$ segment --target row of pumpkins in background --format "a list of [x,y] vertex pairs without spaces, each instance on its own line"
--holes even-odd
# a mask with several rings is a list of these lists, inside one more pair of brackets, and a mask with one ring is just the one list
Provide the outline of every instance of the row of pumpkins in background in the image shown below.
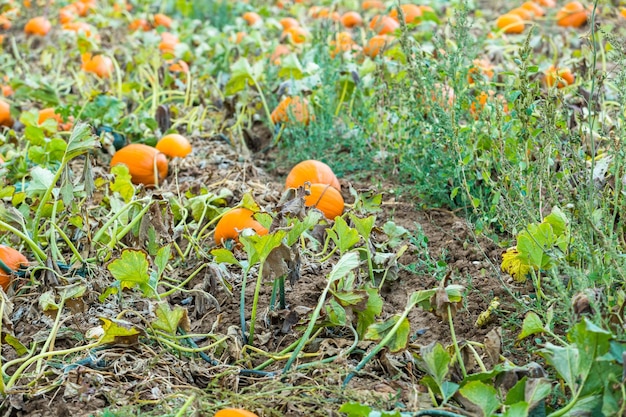
[[[191,144],[184,136],[177,134],[168,134],[156,143],[156,148],[143,144],[129,144],[115,153],[111,161],[111,167],[122,164],[127,166],[133,183],[140,184],[150,187],[157,185],[168,175],[168,162],[167,157],[184,157],[191,152]],[[322,162],[314,160],[307,160],[295,165],[287,176],[285,189],[297,188],[309,183],[309,193],[305,198],[305,206],[314,207],[321,211],[325,217],[331,220],[343,213],[344,207],[344,201],[341,192],[340,183],[330,167]],[[217,223],[214,235],[216,244],[220,244],[230,239],[236,240],[240,231],[250,228],[260,235],[265,235],[269,231],[253,218],[254,212],[246,208],[235,208],[225,213]]]
[[[191,152],[191,144],[184,136],[177,134],[165,135],[154,147],[143,144],[130,144],[116,152],[111,161],[111,167],[122,164],[127,166],[133,183],[153,187],[165,178],[168,172],[168,157],[184,157]],[[305,198],[305,205],[320,210],[328,220],[332,220],[343,214],[344,202],[339,181],[329,166],[322,162],[314,160],[306,160],[294,166],[287,177],[285,185],[286,190],[309,185],[309,193]],[[214,237],[216,245],[221,245],[229,241],[237,241],[240,232],[246,229],[252,229],[259,235],[266,235],[269,231],[254,218],[254,212],[246,208],[234,208],[222,215],[215,228]],[[0,285],[6,292],[12,280],[14,272],[23,266],[28,267],[28,259],[18,251],[6,245],[0,245]]]

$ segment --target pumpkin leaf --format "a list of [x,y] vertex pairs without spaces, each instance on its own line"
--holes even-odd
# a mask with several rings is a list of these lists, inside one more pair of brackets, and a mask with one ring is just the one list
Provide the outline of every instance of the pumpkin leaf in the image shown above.
[[287,234],[286,238],[286,242],[287,246],[291,246],[297,242],[300,237],[304,232],[309,230],[319,223],[320,220],[323,216],[321,212],[314,210],[309,210],[303,220],[301,221],[298,219],[294,219],[290,229]]
[[369,326],[375,322],[377,316],[381,314],[383,305],[383,298],[379,293],[377,288],[367,288],[366,291],[368,296],[366,306],[363,310],[354,309],[354,311],[357,316],[357,325],[356,330],[360,337],[363,338]]
[[240,206],[244,208],[246,208],[254,212],[256,212],[260,211],[260,208],[249,191],[243,195],[242,200]]
[[460,393],[471,402],[479,407],[483,412],[483,416],[492,416],[495,411],[500,407],[500,403],[496,389],[479,381],[470,381],[459,390]]
[[91,132],[91,128],[86,122],[79,121],[74,126],[68,140],[64,161],[68,161],[93,149],[99,147],[99,142]]
[[134,324],[123,320],[115,319],[108,319],[100,317],[102,324],[101,326],[104,332],[100,339],[100,343],[105,344],[118,344],[133,345],[138,344],[139,338],[144,332],[136,327]]
[[292,53],[281,58],[281,64],[278,76],[282,78],[293,79],[300,79],[304,76],[304,71],[302,66],[296,54]]
[[111,274],[117,281],[114,285],[118,286],[120,290],[127,288],[131,289],[137,287],[143,292],[144,296],[151,297],[157,295],[156,289],[157,283],[157,277],[148,273],[149,264],[147,254],[143,251],[139,250],[125,249],[119,258],[109,263],[107,267]]
[[167,244],[159,249],[155,258],[154,262],[157,268],[157,273],[159,277],[162,275],[170,259],[171,255],[171,245]]
[[40,294],[38,302],[40,310],[44,312],[48,312],[57,311],[60,307],[58,303],[56,302],[56,298],[53,290],[51,290]]
[[52,185],[55,176],[49,169],[38,166],[35,166],[31,171],[31,180],[25,190],[28,197],[33,198],[44,194]]
[[[382,322],[373,324],[368,327],[364,337],[368,340],[380,341],[388,335],[401,318],[401,315],[397,314]],[[392,353],[398,352],[407,347],[410,330],[410,324],[407,318],[403,318],[400,325],[387,344],[387,346]]]
[[340,253],[344,253],[350,249],[360,241],[360,237],[357,230],[348,226],[346,220],[339,216],[335,219],[335,223],[332,228],[327,230],[330,237],[335,243],[339,249]]
[[225,87],[225,95],[232,95],[243,90],[247,86],[248,82],[253,81],[253,70],[249,63],[247,59],[242,57],[231,66],[230,70],[231,76]]
[[158,319],[152,322],[152,326],[169,334],[175,335],[179,326],[183,328],[186,332],[190,330],[190,324],[186,309],[181,306],[177,306],[172,310],[168,302],[163,302],[158,304],[155,312]]
[[135,189],[131,181],[131,176],[128,169],[127,165],[123,164],[119,164],[111,168],[111,172],[113,173],[114,177],[114,182],[110,185],[111,191],[119,193],[123,200],[127,203],[131,201],[135,193]]
[[211,251],[211,255],[212,254],[216,263],[224,263],[238,266],[242,268],[242,264],[238,261],[230,250],[223,248],[218,248]]
[[372,215],[364,218],[360,218],[353,213],[350,213],[350,218],[359,234],[361,236],[366,240],[368,240],[370,236],[376,221],[376,216]]
[[278,230],[273,233],[261,236],[256,234],[248,236],[241,235],[239,238],[247,254],[250,265],[253,265],[258,262],[264,262],[269,256],[274,249],[282,244],[282,239],[286,234],[286,230]]
[[10,334],[5,334],[2,339],[4,343],[5,342],[15,349],[18,356],[22,356],[29,352],[28,351],[28,350],[17,338]]
[[356,252],[349,252],[344,254],[334,266],[328,276],[329,281],[333,282],[339,280],[343,278],[351,271],[356,268],[360,265],[360,261],[359,256]]
[[531,311],[527,313],[522,325],[522,330],[517,337],[518,341],[522,340],[527,337],[535,334],[544,332],[545,330],[542,322],[539,316],[535,313]]

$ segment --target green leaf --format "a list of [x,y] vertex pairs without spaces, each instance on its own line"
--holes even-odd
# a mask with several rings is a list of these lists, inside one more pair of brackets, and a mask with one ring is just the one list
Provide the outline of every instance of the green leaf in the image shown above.
[[114,177],[114,182],[110,185],[111,191],[119,193],[123,200],[127,203],[131,201],[135,193],[135,189],[131,181],[131,177],[128,167],[124,164],[119,164],[111,168],[111,172],[113,173]]
[[332,297],[326,307],[326,312],[328,319],[333,325],[338,326],[345,326],[346,322],[347,322],[345,309]]
[[391,221],[387,221],[383,226],[383,231],[388,237],[387,243],[390,248],[394,248],[398,246],[404,242],[408,238],[409,234],[408,230],[403,227],[398,225]]
[[449,353],[439,342],[420,347],[420,356],[423,362],[425,369],[424,369],[433,379],[437,386],[441,389],[442,385],[446,379],[448,373],[451,360],[451,357]]
[[291,246],[297,242],[297,241],[304,232],[309,230],[318,224],[323,215],[320,211],[314,210],[308,210],[305,218],[301,221],[298,219],[294,219],[290,229],[287,234],[286,239],[286,245]]
[[57,311],[60,307],[56,300],[55,295],[53,290],[45,292],[40,295],[38,301],[39,307],[41,311]]
[[168,334],[175,335],[179,326],[189,329],[189,320],[187,316],[187,310],[181,306],[177,306],[172,310],[168,302],[163,302],[158,304],[155,312],[157,319],[151,324],[155,328],[161,330]]
[[566,232],[568,228],[569,224],[569,220],[565,214],[558,206],[554,206],[552,210],[550,215],[546,216],[543,221],[551,225],[553,231],[556,236],[560,235]]
[[101,317],[102,327],[104,334],[100,339],[100,343],[107,344],[112,344],[110,343],[132,345],[137,344],[139,336],[143,334],[143,331],[137,328],[131,323],[123,320],[115,319],[107,319]]
[[159,249],[156,256],[154,261],[157,268],[157,275],[161,276],[165,269],[170,259],[171,255],[171,245],[167,244]]
[[18,356],[22,356],[28,353],[28,349],[16,338],[13,335],[9,334],[5,334],[3,337],[3,342],[5,342],[14,348]]
[[51,187],[54,179],[54,174],[49,170],[36,165],[31,171],[31,180],[29,184],[26,188],[26,194],[31,198],[42,195]]
[[232,95],[242,90],[247,86],[248,82],[253,81],[252,72],[252,68],[246,58],[241,57],[237,62],[232,65],[230,69],[231,77],[227,83],[225,89],[225,95]]
[[[401,317],[401,316],[397,314],[380,323],[375,323],[369,326],[365,335],[365,339],[369,340],[380,341],[388,335]],[[399,327],[388,343],[387,346],[392,353],[398,352],[407,347],[410,330],[410,324],[407,318],[404,318]]]
[[527,417],[529,413],[530,408],[527,403],[522,401],[511,405],[506,410],[502,415],[502,417]]
[[366,240],[368,240],[370,236],[376,221],[376,216],[372,215],[365,218],[361,218],[357,217],[354,213],[350,213],[350,218],[359,234],[361,236]]
[[248,260],[252,266],[253,265],[258,262],[264,262],[273,250],[282,244],[282,239],[286,234],[286,230],[279,230],[262,236],[256,234],[248,236],[240,236],[239,239],[248,255]]
[[522,330],[517,339],[518,341],[522,340],[527,337],[535,334],[544,332],[545,330],[542,322],[539,316],[535,313],[531,311],[527,313],[524,319],[522,326]]
[[92,134],[90,126],[86,122],[79,121],[74,126],[69,137],[65,156],[63,160],[68,161],[91,150],[98,147],[99,143],[96,137]]
[[339,249],[340,253],[344,253],[355,245],[360,241],[360,237],[357,230],[349,227],[346,222],[341,216],[335,219],[335,223],[331,229],[327,230],[327,232],[331,238],[335,243]]
[[107,268],[118,283],[120,289],[139,287],[145,296],[152,297],[157,295],[156,288],[157,283],[155,277],[151,277],[148,272],[149,264],[146,252],[138,250],[125,249],[119,258],[109,263]]
[[500,401],[499,401],[496,389],[491,385],[487,385],[479,381],[471,381],[462,387],[461,387],[459,391],[463,396],[476,405],[482,410],[485,417],[490,417],[500,406]]
[[42,128],[35,126],[27,126],[24,130],[24,137],[29,141],[31,145],[35,146],[40,145],[44,145],[46,140],[44,131]]
[[578,380],[579,376],[579,359],[580,357],[578,349],[572,345],[567,345],[564,347],[554,345],[548,341],[543,348],[539,350],[539,354],[544,357],[549,365],[553,366],[559,375],[573,392],[577,392],[579,384]]
[[304,71],[300,62],[296,54],[292,53],[291,54],[281,57],[281,64],[278,76],[282,78],[293,79],[299,79],[303,77],[303,73]]
[[212,254],[216,263],[225,263],[235,265],[242,267],[241,263],[238,261],[230,250],[223,248],[218,248],[211,251],[211,255]]
[[328,278],[331,282],[338,280],[344,277],[351,271],[360,265],[359,255],[355,252],[349,252],[344,254],[334,266],[330,273],[329,272]]
[[381,314],[383,305],[383,300],[379,293],[377,288],[370,287],[365,289],[368,295],[366,307],[363,311],[354,307],[354,311],[357,317],[357,323],[356,330],[360,337],[363,338],[369,326],[375,322],[377,316]]

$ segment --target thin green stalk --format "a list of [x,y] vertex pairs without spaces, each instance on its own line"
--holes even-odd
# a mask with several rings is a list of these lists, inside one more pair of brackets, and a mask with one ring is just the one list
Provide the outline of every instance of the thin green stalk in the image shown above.
[[179,345],[161,337],[155,336],[155,340],[179,351],[190,353],[197,353],[206,351],[216,347],[217,345],[221,344],[227,340],[228,340],[228,337],[224,337],[214,342],[209,345],[199,348],[191,348]]
[[186,401],[181,408],[177,413],[175,416],[176,417],[183,417],[187,410],[191,405],[192,404],[196,397],[195,395],[191,395]]
[[33,252],[38,261],[41,263],[45,262],[48,258],[44,251],[36,244],[34,240],[29,237],[24,233],[20,231],[14,227],[0,220],[0,228],[4,229],[14,234],[27,243]]
[[[263,271],[264,259],[260,263],[255,288],[253,299],[253,303],[251,313],[250,326],[248,338],[248,343],[252,346],[254,339],[254,331],[257,313],[258,304],[260,292],[261,284],[263,276]],[[244,288],[242,288],[243,293]]]
[[[1,300],[0,301],[0,334],[2,334],[2,322],[3,322],[2,318],[4,317],[5,299],[4,295],[0,295]],[[6,391],[4,383],[4,375],[0,375],[0,394],[5,395]],[[0,355],[0,370],[2,367],[2,355]],[[0,347],[1,345],[1,339],[0,341]]]
[[[58,332],[61,323],[61,319],[65,302],[65,298],[61,297],[61,299],[55,320],[55,321],[49,335],[44,344],[41,350],[42,353],[48,350],[52,346]],[[37,361],[36,372],[38,374],[40,374],[43,363],[43,358]]]
[[450,303],[447,306],[447,313],[448,319],[451,335],[451,337],[459,365],[464,379],[467,377],[467,372],[463,360],[457,340],[453,323],[451,310]]
[[15,372],[6,384],[6,388],[7,390],[14,386],[15,384],[23,374],[26,369],[35,362],[45,358],[56,356],[63,356],[83,351],[92,349],[96,347],[100,346],[101,342],[97,341],[90,344],[62,350],[56,351],[43,352],[37,355],[32,357],[24,362]]
[[138,223],[149,209],[153,202],[154,201],[150,201],[133,219],[130,223],[125,226],[118,234],[113,236],[114,237],[107,245],[109,249],[113,249],[118,242],[127,234],[128,234],[133,227]]
[[68,246],[76,258],[76,260],[82,264],[86,263],[85,262],[80,253],[63,230],[55,223],[53,223],[55,222],[51,223]]
[[201,271],[209,265],[207,263],[203,263],[203,264],[190,274],[188,278],[187,278],[178,285],[177,286],[173,286],[172,289],[160,294],[161,298],[163,298],[167,297],[175,292],[180,290],[189,282],[198,275],[200,271]]

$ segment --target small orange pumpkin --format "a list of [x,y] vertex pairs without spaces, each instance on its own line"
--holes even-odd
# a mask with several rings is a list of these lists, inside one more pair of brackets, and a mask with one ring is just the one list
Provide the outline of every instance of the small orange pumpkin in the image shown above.
[[81,67],[83,71],[94,74],[100,78],[106,78],[110,77],[113,71],[113,61],[109,57],[99,54],[94,56],[92,53],[83,53],[81,56],[82,63]]
[[[18,251],[12,248],[5,245],[0,245],[0,258],[9,269],[16,271],[20,266],[24,265],[28,265],[28,259]],[[0,285],[6,292],[12,280],[12,274],[8,273],[1,268],[0,269]]]
[[400,27],[399,23],[395,20],[389,16],[385,15],[378,15],[374,16],[370,22],[369,27],[379,35],[391,34]]
[[240,409],[228,408],[226,409],[222,409],[215,413],[214,417],[258,417],[258,415],[254,413],[244,409]]
[[361,5],[362,10],[369,10],[374,9],[382,10],[386,9],[384,3],[380,0],[364,0]]
[[142,31],[146,32],[151,30],[152,28],[151,24],[145,19],[143,18],[136,18],[130,23],[128,29],[132,32],[134,32],[141,29]]
[[34,35],[43,36],[47,35],[50,30],[51,30],[52,26],[50,22],[46,17],[42,16],[38,16],[31,19],[27,22],[24,28],[24,32],[28,35]]
[[386,35],[376,35],[369,39],[367,43],[363,49],[363,53],[369,57],[373,59],[387,46],[391,39],[391,38]]
[[281,56],[283,56],[287,55],[291,53],[291,51],[287,45],[282,44],[278,44],[274,50],[270,58],[270,62],[274,65],[280,65],[281,63]]
[[[419,22],[422,16],[422,10],[419,5],[411,4],[404,4],[400,6],[404,16],[404,20],[406,24],[417,23]],[[389,14],[390,17],[399,22],[398,12],[397,8],[393,7]]]
[[572,1],[563,6],[557,13],[556,17],[557,25],[565,27],[579,27],[583,25],[587,22],[589,11],[578,1]]
[[358,12],[354,11],[348,11],[341,16],[340,21],[344,27],[349,28],[353,28],[362,25],[363,20],[361,16]]
[[298,96],[289,97],[289,96],[283,99],[272,112],[270,116],[273,123],[287,123],[295,121],[299,123],[308,124],[309,120],[313,119],[313,115],[310,114],[309,105],[307,100]]
[[305,205],[308,207],[312,207],[316,208],[322,212],[326,218],[333,220],[338,216],[343,215],[344,206],[344,202],[343,198],[338,190],[329,184],[321,184],[317,183],[315,184],[311,184],[309,196],[305,196]]
[[11,117],[10,110],[10,104],[5,101],[1,99],[0,100],[0,126],[4,126],[9,127],[13,126],[13,118]]
[[538,4],[532,1],[528,1],[524,3],[520,6],[520,7],[529,11],[535,16],[533,17],[540,17],[544,15],[545,13],[544,9]]
[[287,37],[293,44],[300,44],[305,43],[309,36],[308,32],[300,26],[293,26],[283,32],[283,35]]
[[214,234],[214,238],[216,245],[220,245],[230,239],[231,240],[238,241],[238,237],[240,232],[245,229],[252,229],[259,235],[266,235],[269,231],[253,218],[254,212],[245,208],[236,208],[229,211],[220,218],[215,228]]
[[326,164],[317,160],[305,160],[295,165],[289,173],[286,179],[286,189],[293,188],[297,188],[304,185],[306,182],[313,183],[330,185],[338,190],[341,189],[340,183],[331,168]]
[[156,149],[166,155],[170,157],[184,157],[192,151],[192,147],[188,139],[183,136],[179,134],[168,134],[160,139],[156,145]]
[[565,86],[573,84],[575,80],[575,78],[570,69],[566,68],[560,68],[558,69],[551,65],[545,72],[545,82],[548,87],[552,87],[558,80],[557,88],[564,88]]
[[301,25],[300,24],[295,18],[291,17],[286,17],[281,19],[280,19],[279,23],[280,23],[283,29],[283,30],[287,30],[292,27],[296,27]]
[[518,34],[523,32],[525,27],[524,21],[520,16],[515,14],[508,13],[499,17],[496,22],[496,26],[503,31],[508,34]]
[[157,185],[167,176],[168,170],[168,163],[165,154],[150,146],[143,144],[131,144],[124,147],[115,153],[111,161],[111,167],[120,164],[125,164],[128,168],[134,184],[143,184],[147,186],[152,186]]
[[258,13],[254,12],[247,12],[242,15],[242,17],[246,22],[249,26],[253,26],[257,24],[262,21],[261,17]]
[[172,25],[173,21],[170,17],[166,15],[161,13],[158,13],[154,15],[154,21],[155,27],[157,27],[162,26],[168,29],[170,29]]

